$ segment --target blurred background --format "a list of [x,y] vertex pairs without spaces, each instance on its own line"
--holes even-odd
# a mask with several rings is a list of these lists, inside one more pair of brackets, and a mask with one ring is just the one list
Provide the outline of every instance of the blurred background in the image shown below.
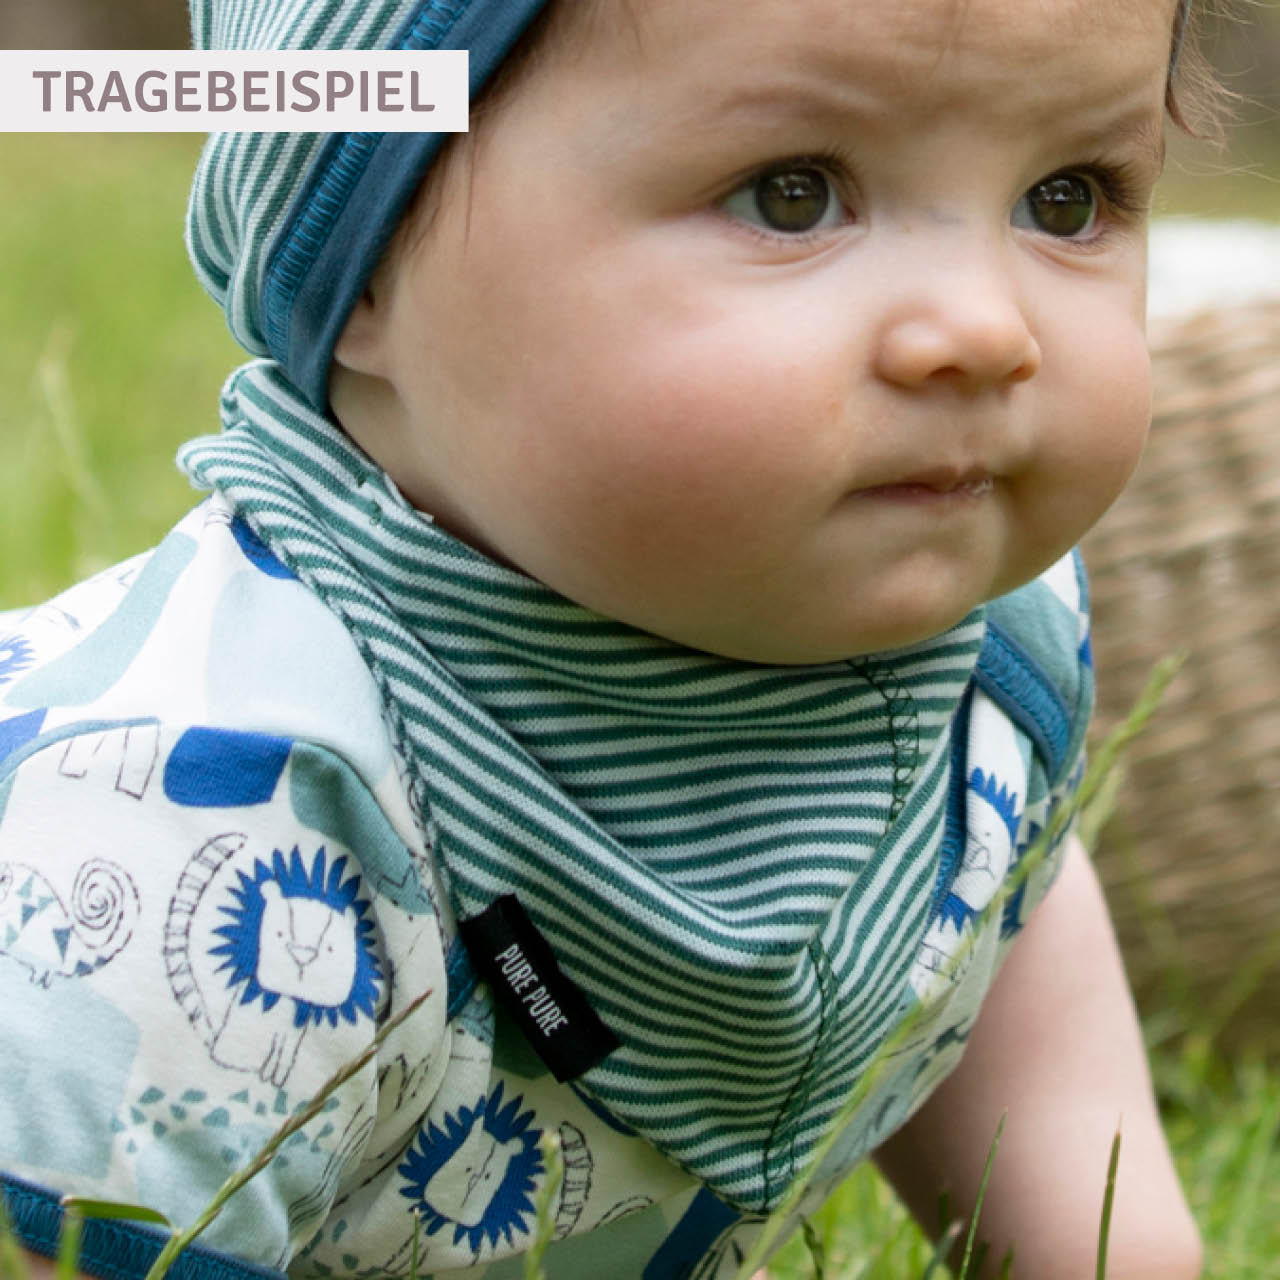
[[0,14],[0,48],[186,48],[189,42],[187,6],[179,0],[113,0],[112,4],[97,0],[8,0]]
[[1184,211],[1214,217],[1241,215],[1280,220],[1280,0],[1230,0],[1228,14],[1206,19],[1206,49],[1223,84],[1236,96],[1236,118],[1229,130],[1229,147],[1225,154],[1176,134],[1170,136],[1169,164],[1163,194],[1164,212]]

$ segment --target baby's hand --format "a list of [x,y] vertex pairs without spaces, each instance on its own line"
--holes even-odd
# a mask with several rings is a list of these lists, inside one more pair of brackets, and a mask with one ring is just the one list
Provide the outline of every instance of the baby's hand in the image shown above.
[[962,1062],[909,1124],[877,1153],[877,1161],[922,1224],[936,1230],[936,1205],[944,1187],[957,1213],[971,1212],[993,1135],[1003,1112],[1008,1115],[981,1213],[980,1236],[990,1242],[988,1274],[995,1275],[1008,1246],[1015,1244],[1015,1275],[1043,1280],[1074,1280],[1093,1275],[1109,1153],[1118,1123],[1122,1130],[1122,1145],[1110,1235],[1109,1280],[1195,1280],[1203,1264],[1198,1234],[1175,1174],[1158,1116],[1137,1020],[1101,892],[1085,851],[1073,837],[1058,882],[1027,924],[982,1009]]

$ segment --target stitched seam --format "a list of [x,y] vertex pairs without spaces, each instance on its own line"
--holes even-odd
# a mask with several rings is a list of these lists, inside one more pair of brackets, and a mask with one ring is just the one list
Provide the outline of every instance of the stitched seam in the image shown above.
[[[796,1175],[798,1165],[796,1122],[807,1111],[819,1065],[825,1058],[835,1027],[831,1014],[834,1006],[835,979],[828,955],[819,940],[813,938],[806,949],[817,981],[819,1008],[819,1022],[813,1045],[766,1138],[760,1159],[764,1201],[757,1208],[768,1211],[778,1196],[784,1194]],[[775,1160],[782,1159],[775,1151],[784,1143],[786,1168],[780,1176],[775,1176],[772,1169]]]
[[892,754],[892,792],[886,828],[898,817],[907,800],[919,763],[919,717],[914,698],[890,665],[861,658],[849,664],[884,699],[889,725]]
[[[780,1137],[785,1132],[787,1171],[778,1194],[783,1193],[795,1175],[797,1164],[796,1120],[809,1108],[813,1082],[836,1028],[831,1015],[836,985],[828,954],[816,937],[807,946],[818,984],[819,1024],[811,1052],[781,1107],[765,1142],[761,1163],[766,1209],[773,1201],[776,1180],[771,1171]],[[892,788],[886,830],[903,809],[919,762],[919,717],[914,699],[891,666],[861,657],[848,663],[851,669],[882,697],[890,728]]]
[[[85,1223],[79,1268],[107,1280],[136,1280],[148,1270],[163,1246],[164,1235],[144,1225],[93,1218]],[[52,1257],[56,1255],[64,1213],[54,1193],[0,1173],[0,1191],[6,1202],[15,1232],[33,1251]],[[173,1273],[180,1280],[244,1280],[248,1277],[273,1278],[280,1274],[275,1269],[243,1261],[196,1244],[187,1249],[174,1264]]]

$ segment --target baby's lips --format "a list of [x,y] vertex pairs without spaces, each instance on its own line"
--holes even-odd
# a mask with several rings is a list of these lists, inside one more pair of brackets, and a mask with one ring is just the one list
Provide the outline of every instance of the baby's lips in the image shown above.
[[989,489],[992,484],[992,474],[988,468],[980,466],[956,467],[942,466],[911,474],[896,482],[899,486],[931,489],[939,493],[950,493],[957,490],[972,490],[978,487]]
[[980,497],[994,490],[995,478],[988,468],[977,466],[962,467],[940,466],[906,473],[874,484],[861,486],[855,492],[861,495],[896,495]]

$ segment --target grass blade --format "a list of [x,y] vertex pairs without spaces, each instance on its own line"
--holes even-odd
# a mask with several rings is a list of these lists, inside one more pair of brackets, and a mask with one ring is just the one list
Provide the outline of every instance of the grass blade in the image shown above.
[[813,1280],[825,1280],[826,1276],[825,1265],[826,1251],[825,1242],[810,1218],[806,1216],[802,1221],[802,1230],[805,1244],[810,1256],[813,1266]]
[[986,1160],[971,1218],[960,1270],[958,1274],[958,1280],[968,1280],[969,1276],[978,1224],[997,1150],[1007,1118],[1007,1111],[1001,1115],[988,1151]]
[[162,1280],[177,1256],[211,1224],[232,1196],[254,1177],[268,1166],[281,1146],[322,1111],[327,1100],[338,1088],[356,1075],[375,1058],[384,1040],[412,1015],[433,993],[429,990],[417,997],[381,1027],[363,1052],[336,1072],[304,1108],[284,1122],[266,1143],[252,1161],[225,1181],[210,1203],[191,1226],[169,1238],[144,1280]]
[[57,1280],[76,1280],[84,1218],[76,1208],[72,1207],[67,1209],[63,1216],[54,1273]]
[[1268,1176],[1268,1169],[1274,1158],[1280,1125],[1280,1092],[1259,1116],[1241,1150],[1243,1162],[1233,1194],[1233,1213],[1226,1241],[1226,1251],[1243,1257],[1248,1253],[1248,1235],[1255,1221]]
[[71,340],[70,331],[61,326],[54,330],[36,367],[36,379],[46,407],[54,438],[59,446],[66,480],[77,501],[99,522],[109,519],[109,507],[91,464],[84,430],[75,412],[68,367],[68,357]]
[[25,1280],[27,1269],[20,1253],[8,1214],[7,1202],[2,1191],[0,1191],[0,1280]]
[[556,1198],[563,1181],[564,1167],[559,1134],[544,1131],[539,1144],[546,1164],[546,1176],[535,1200],[535,1227],[532,1240],[524,1256],[523,1280],[546,1280],[541,1260],[554,1235]]
[[409,1280],[419,1280],[421,1219],[421,1212],[418,1206],[414,1206],[411,1211],[414,1222],[413,1234],[411,1248],[411,1255]]
[[954,1247],[963,1228],[963,1220],[954,1218],[940,1234],[932,1256],[920,1280],[933,1280],[939,1269],[944,1266]]
[[69,1195],[62,1197],[60,1203],[65,1211],[77,1213],[84,1219],[104,1219],[140,1221],[160,1226],[172,1231],[173,1225],[166,1216],[148,1207],[120,1202],[104,1201]]
[[1107,1265],[1107,1255],[1119,1157],[1121,1145],[1121,1132],[1118,1127],[1111,1147],[1098,1241],[1096,1280],[1105,1280]]

